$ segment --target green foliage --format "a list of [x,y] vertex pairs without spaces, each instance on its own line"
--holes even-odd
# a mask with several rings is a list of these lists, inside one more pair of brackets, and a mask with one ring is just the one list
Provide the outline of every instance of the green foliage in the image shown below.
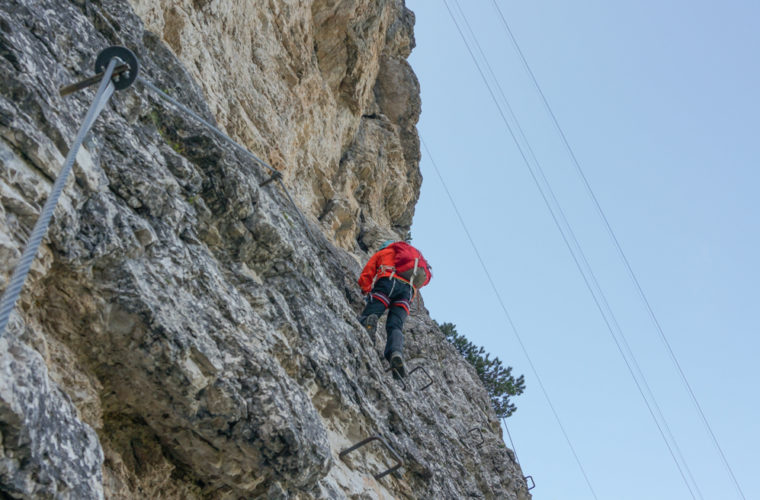
[[493,408],[499,418],[510,417],[516,410],[516,406],[510,401],[508,397],[522,394],[525,389],[524,375],[515,378],[512,374],[512,367],[504,367],[501,361],[496,356],[491,360],[490,353],[486,353],[483,347],[476,346],[467,340],[465,336],[458,333],[454,324],[450,323],[437,324],[442,332],[458,351],[475,369],[489,394]]

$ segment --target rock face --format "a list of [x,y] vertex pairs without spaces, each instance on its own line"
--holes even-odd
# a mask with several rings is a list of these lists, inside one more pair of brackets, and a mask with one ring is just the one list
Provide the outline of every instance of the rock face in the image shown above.
[[406,59],[413,48],[413,14],[397,0],[363,1],[349,0],[277,1],[258,8],[247,2],[189,0],[132,0],[135,10],[145,20],[147,29],[160,34],[202,89],[212,114],[226,131],[283,172],[300,206],[321,221],[325,231],[339,246],[352,251],[359,235],[379,227],[408,232],[421,182],[419,170],[419,143],[415,127],[420,111],[419,84]]
[[[423,366],[435,381],[428,389],[422,369],[407,379],[407,390],[384,372],[381,337],[370,339],[355,319],[363,304],[354,278],[378,241],[408,232],[421,182],[416,124],[420,109],[418,83],[405,59],[413,46],[413,14],[396,0],[237,2],[230,0],[147,1],[7,0],[0,5],[0,288],[4,288],[94,93],[92,89],[61,99],[57,87],[91,74],[96,54],[108,45],[126,45],[139,56],[142,76],[215,123],[280,171],[308,226],[276,183],[260,187],[268,172],[138,83],[113,97],[85,143],[0,348],[0,496],[14,498],[529,498],[521,471],[502,441],[500,428],[476,374],[445,340],[421,303],[416,304],[406,326],[407,367]],[[403,468],[378,480],[372,476],[392,465],[395,458],[375,442],[341,459],[338,453],[372,434],[382,436],[403,459]]]

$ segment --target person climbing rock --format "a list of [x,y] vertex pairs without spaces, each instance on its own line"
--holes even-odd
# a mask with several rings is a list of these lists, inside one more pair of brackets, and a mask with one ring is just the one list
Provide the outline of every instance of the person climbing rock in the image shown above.
[[432,276],[431,268],[420,252],[408,242],[387,240],[369,260],[360,275],[358,283],[362,291],[367,297],[367,303],[358,321],[364,326],[373,339],[379,318],[388,309],[386,324],[387,337],[384,356],[392,368],[394,377],[402,377],[406,375],[403,359],[403,325],[410,310],[410,306],[418,290],[429,282]]

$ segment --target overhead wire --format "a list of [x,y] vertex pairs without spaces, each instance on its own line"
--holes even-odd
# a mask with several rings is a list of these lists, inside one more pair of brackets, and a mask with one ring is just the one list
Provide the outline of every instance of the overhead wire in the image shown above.
[[[632,351],[602,288],[599,284],[591,266],[547,178],[499,82],[458,0],[453,0],[498,91],[521,139],[535,165],[535,172],[524,154],[523,157],[542,195],[547,194],[544,199],[565,242],[590,292],[643,399],[687,487],[694,497],[692,485],[701,499],[702,494],[664,415],[635,356]],[[512,129],[505,118],[505,123],[522,153],[522,150]]]
[[559,427],[594,498],[598,500],[588,475],[557,411],[532,359],[512,318],[478,249],[457,206],[437,165],[424,139],[420,133],[420,140],[441,183],[462,227],[496,297],[511,329],[517,340],[525,357]]
[[740,496],[745,499],[744,493],[711,426],[681,365],[637,277],[614,231],[591,186],[571,145],[535,76],[501,9],[496,1],[492,0],[494,6],[503,27],[517,53],[549,116],[560,137],[563,144],[602,222],[642,301],[655,328],[679,374],[684,385],[724,464]]
[[495,96],[459,26],[457,26],[480,73],[486,83],[508,129],[518,147],[547,206],[584,280],[637,387],[683,480],[693,497],[692,483],[700,498],[702,494],[669,426],[630,347],[583,251],[541,167],[504,92],[489,63],[457,0],[454,0],[476,46],[500,93],[507,110],[536,167],[534,171],[513,130],[503,113]]
[[[686,476],[688,475],[701,499],[701,493],[669,427],[643,374],[607,301],[606,297],[597,280],[551,187],[513,111],[477,40],[457,0],[454,0],[465,23],[502,96],[504,102],[525,146],[523,147],[501,106],[466,37],[449,6],[448,2],[444,0],[449,13],[501,116],[520,152],[526,165],[543,198],[595,301],[615,343],[635,383],[686,486],[693,498],[696,498],[692,486]],[[525,150],[527,149],[536,166],[532,167]],[[644,392],[645,387],[649,397]]]

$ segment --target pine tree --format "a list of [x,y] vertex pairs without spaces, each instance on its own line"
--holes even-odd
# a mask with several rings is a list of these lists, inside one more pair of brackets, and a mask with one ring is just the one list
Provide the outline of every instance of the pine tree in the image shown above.
[[510,417],[516,410],[516,406],[510,401],[508,397],[522,394],[525,389],[524,375],[515,378],[512,374],[512,367],[503,365],[498,357],[490,358],[490,353],[486,353],[484,348],[476,346],[467,340],[465,336],[458,333],[454,324],[450,323],[437,324],[447,339],[468,362],[473,366],[488,392],[494,411],[499,418]]

